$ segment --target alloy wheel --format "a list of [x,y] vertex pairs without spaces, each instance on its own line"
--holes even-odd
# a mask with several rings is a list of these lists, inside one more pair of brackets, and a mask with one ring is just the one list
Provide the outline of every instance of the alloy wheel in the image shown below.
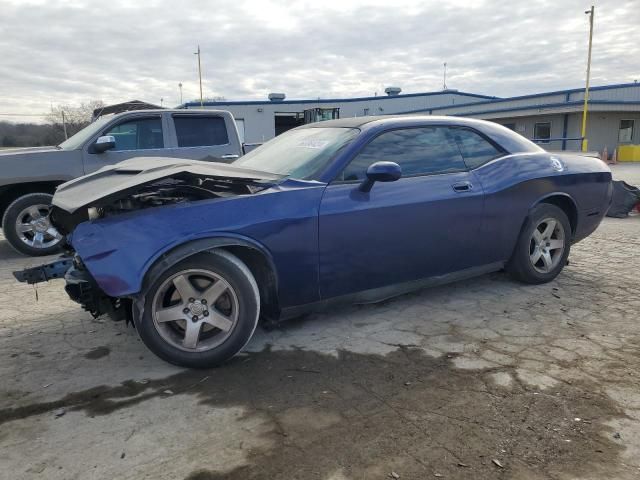
[[534,269],[540,273],[548,273],[554,270],[562,259],[565,246],[565,233],[562,223],[553,218],[546,218],[541,220],[533,231],[530,241],[529,255],[531,263]]
[[220,345],[230,336],[238,321],[239,303],[237,295],[230,283],[214,272],[206,270],[190,269],[176,273],[164,281],[157,290],[152,303],[152,316],[155,328],[163,339],[175,348],[189,352],[210,350]]
[[62,235],[51,224],[49,216],[50,207],[45,204],[38,204],[27,207],[18,214],[16,221],[16,233],[21,241],[30,247],[37,249],[44,249],[52,247],[59,243],[62,239]]

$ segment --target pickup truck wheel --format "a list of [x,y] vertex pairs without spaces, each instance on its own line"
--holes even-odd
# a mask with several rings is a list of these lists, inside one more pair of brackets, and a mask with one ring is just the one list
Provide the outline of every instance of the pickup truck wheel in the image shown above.
[[571,226],[567,217],[563,210],[554,205],[542,203],[533,208],[522,231],[512,256],[506,267],[507,271],[516,279],[525,283],[534,284],[546,283],[552,280],[559,274],[566,264],[570,249]]
[[143,315],[133,317],[139,334],[146,346],[162,359],[179,366],[197,368],[213,367],[228,360],[243,348],[253,335],[258,322],[260,302],[258,288],[254,278],[247,266],[235,256],[225,251],[217,250],[211,252],[194,255],[169,268],[155,279],[144,293],[145,297]]
[[59,251],[63,237],[51,224],[49,218],[49,213],[52,195],[43,193],[30,193],[22,196],[12,202],[5,211],[2,222],[3,233],[9,244],[18,252],[32,256],[41,256],[53,254]]

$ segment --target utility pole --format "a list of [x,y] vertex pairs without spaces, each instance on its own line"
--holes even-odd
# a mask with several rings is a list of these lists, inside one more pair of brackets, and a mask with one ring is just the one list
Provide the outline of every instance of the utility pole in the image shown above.
[[594,6],[591,6],[590,10],[584,12],[589,16],[590,28],[589,32],[588,57],[586,75],[586,81],[584,97],[583,113],[581,134],[582,140],[581,150],[586,153],[588,146],[588,141],[586,137],[589,93],[590,73],[591,62],[592,44],[594,20]]
[[198,56],[198,64],[199,80],[200,94],[200,98],[201,108],[203,108],[203,102],[202,81],[201,60],[201,54],[200,47],[198,44],[197,52],[193,53]]
[[68,139],[66,124],[66,122],[64,110],[61,110],[62,121],[63,127],[64,132],[65,140]]
[[160,107],[163,108],[163,98],[161,98],[160,101]]
[[444,62],[443,83],[443,90],[447,90],[446,79],[447,68],[447,64],[448,63]]
[[182,84],[181,81],[178,85],[180,94],[180,105],[184,104],[183,103],[183,95],[182,88]]

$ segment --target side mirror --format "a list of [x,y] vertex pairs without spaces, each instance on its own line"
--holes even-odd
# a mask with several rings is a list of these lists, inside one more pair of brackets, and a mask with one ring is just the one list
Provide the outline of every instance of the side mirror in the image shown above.
[[366,174],[367,178],[359,185],[359,190],[363,192],[369,192],[375,182],[390,182],[398,180],[402,174],[401,168],[397,163],[385,161],[380,161],[374,163],[368,167]]
[[92,144],[91,149],[92,153],[102,153],[108,150],[115,148],[116,144],[115,137],[110,135],[101,136]]

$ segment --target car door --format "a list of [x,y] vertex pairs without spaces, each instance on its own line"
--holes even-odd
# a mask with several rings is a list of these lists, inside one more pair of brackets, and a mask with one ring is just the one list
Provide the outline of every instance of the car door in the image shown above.
[[[478,236],[483,215],[483,193],[472,172],[468,170],[448,127],[429,126],[425,127],[396,129],[379,134],[357,153],[339,177],[326,188],[319,210],[319,240],[320,292],[322,299],[453,272],[481,264]],[[375,184],[370,192],[361,192],[358,188],[369,165],[379,161],[397,162],[403,170],[402,178],[394,182]]]
[[102,153],[92,153],[90,146],[96,138],[91,140],[83,150],[85,174],[90,173],[106,165],[114,164],[134,157],[155,156],[165,156],[165,128],[162,115],[158,114],[145,114],[126,117],[105,127],[96,137],[107,135],[113,136],[115,140],[115,147]]
[[[522,218],[516,218],[509,214],[510,207],[503,202],[492,201],[491,194],[482,186],[483,174],[474,174],[478,185],[483,187],[484,195],[484,212],[480,235],[478,237],[477,247],[483,250],[480,254],[485,264],[494,263],[504,260],[505,251],[504,232],[513,230],[515,224],[517,229],[521,228]],[[493,160],[508,154],[503,148],[482,134],[467,127],[456,127],[449,129],[464,159],[466,166],[472,171]],[[510,251],[514,247],[509,243],[505,248]],[[504,165],[500,170],[504,172]]]
[[236,132],[236,127],[232,117],[223,115],[194,113],[175,113],[171,115],[175,140],[167,153],[173,157],[207,161],[215,161],[229,163],[240,157],[241,149]]

